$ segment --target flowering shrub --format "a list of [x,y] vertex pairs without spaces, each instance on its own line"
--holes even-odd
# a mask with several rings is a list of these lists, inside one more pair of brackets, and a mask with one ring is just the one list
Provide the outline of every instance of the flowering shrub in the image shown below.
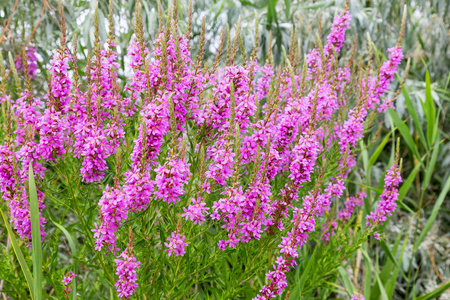
[[[364,134],[378,114],[393,106],[393,99],[385,95],[402,58],[401,33],[398,44],[388,50],[388,59],[378,68],[373,64],[373,48],[365,60],[355,60],[355,48],[346,57],[344,39],[352,18],[347,7],[336,16],[326,40],[317,44],[302,61],[294,41],[279,68],[273,65],[270,56],[264,65],[257,61],[258,33],[253,51],[249,55],[241,50],[240,24],[236,25],[236,38],[228,40],[227,52],[223,53],[225,38],[223,33],[216,61],[212,64],[202,61],[205,34],[203,30],[197,57],[191,56],[190,25],[186,35],[179,34],[176,5],[150,48],[144,40],[141,11],[137,5],[135,34],[127,47],[131,76],[120,80],[111,16],[108,41],[102,49],[97,20],[95,49],[89,53],[85,69],[79,71],[77,49],[67,48],[63,18],[61,45],[54,53],[49,68],[48,91],[43,99],[36,98],[30,82],[36,72],[34,50],[30,47],[16,64],[24,78],[24,88],[16,74],[17,94],[1,90],[6,136],[0,149],[1,194],[8,207],[12,227],[31,248],[30,204],[26,184],[30,163],[36,177],[42,240],[48,249],[54,247],[54,222],[70,226],[79,236],[76,241],[83,247],[82,255],[53,268],[71,269],[72,264],[83,265],[84,274],[69,271],[62,281],[64,285],[57,293],[66,297],[71,293],[70,283],[85,280],[99,283],[98,297],[109,295],[109,288],[114,287],[119,298],[128,299],[138,294],[154,299],[164,297],[174,298],[199,296],[228,299],[240,296],[257,299],[270,299],[287,292],[292,280],[290,276],[306,253],[300,250],[310,243],[317,249],[317,273],[302,289],[311,290],[333,277],[344,260],[351,256],[370,235],[380,238],[376,230],[395,211],[401,177],[398,157],[387,172],[380,201],[364,222],[360,221],[361,206],[373,204],[366,197],[367,191],[353,185],[349,181]],[[351,194],[341,206],[344,190]],[[351,299],[362,299],[358,293]]]

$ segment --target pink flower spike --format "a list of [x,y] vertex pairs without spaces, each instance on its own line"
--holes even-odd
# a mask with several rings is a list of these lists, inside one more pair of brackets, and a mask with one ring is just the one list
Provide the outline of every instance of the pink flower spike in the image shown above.
[[171,256],[172,253],[175,253],[177,257],[178,256],[183,256],[185,253],[185,249],[184,249],[188,244],[184,242],[185,238],[186,237],[178,233],[172,232],[170,237],[166,239],[170,242],[164,244],[168,249],[164,250],[168,252],[168,256]]

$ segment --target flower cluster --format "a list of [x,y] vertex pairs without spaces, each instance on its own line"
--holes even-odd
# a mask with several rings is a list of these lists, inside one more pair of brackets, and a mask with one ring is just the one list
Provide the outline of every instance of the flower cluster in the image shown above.
[[[27,65],[29,79],[30,78],[34,78],[36,77],[36,73],[38,66],[37,62],[38,60],[36,53],[37,55],[37,48],[32,46],[28,46],[30,47],[26,47],[26,58],[28,66]],[[15,61],[15,68],[19,71],[24,71],[24,67],[22,63],[22,56],[18,56],[16,60]]]
[[179,159],[173,158],[155,170],[157,174],[155,180],[155,185],[157,189],[155,193],[156,198],[169,203],[180,201],[179,196],[184,194],[184,184],[186,184],[190,177],[189,164],[188,165],[184,159]]
[[343,221],[348,220],[350,219],[355,208],[355,207],[363,205],[363,200],[365,196],[366,195],[364,191],[360,191],[357,195],[356,197],[352,196],[349,197],[348,201],[345,202],[345,208],[340,210],[338,213],[338,219]]
[[384,190],[380,197],[381,200],[376,210],[366,217],[366,226],[375,226],[384,223],[387,219],[395,210],[397,206],[396,202],[398,199],[398,188],[399,184],[402,180],[397,163],[394,163],[385,176],[385,183]]
[[71,271],[69,271],[63,278],[62,282],[64,286],[64,294],[65,298],[68,298],[70,293],[72,292],[72,290],[70,286],[69,286],[75,277],[77,277],[78,276]]
[[188,244],[184,242],[185,238],[185,236],[175,232],[171,232],[171,237],[167,238],[168,243],[167,241],[163,244],[169,249],[164,250],[168,252],[168,256],[171,256],[173,252],[174,253],[178,256],[183,256],[185,253],[185,248]]
[[119,249],[115,247],[117,239],[116,233],[122,222],[127,219],[128,205],[124,192],[120,189],[114,188],[107,186],[99,202],[101,209],[100,215],[102,220],[100,227],[96,224],[96,229],[93,229],[94,237],[96,240],[96,250],[101,250],[104,245],[108,245],[108,250],[114,252]]
[[210,208],[206,207],[206,203],[202,201],[202,197],[197,197],[197,199],[193,198],[192,199],[192,204],[190,204],[188,208],[183,207],[183,210],[186,212],[180,216],[185,217],[186,221],[187,220],[189,219],[195,223],[193,224],[196,224],[201,225],[201,221],[205,221],[205,214],[209,209]]
[[128,298],[134,293],[138,285],[137,282],[137,271],[140,267],[140,262],[136,260],[136,259],[132,253],[132,248],[128,248],[118,256],[120,258],[115,259],[116,269],[116,275],[118,275],[119,279],[115,285],[118,293],[118,297]]

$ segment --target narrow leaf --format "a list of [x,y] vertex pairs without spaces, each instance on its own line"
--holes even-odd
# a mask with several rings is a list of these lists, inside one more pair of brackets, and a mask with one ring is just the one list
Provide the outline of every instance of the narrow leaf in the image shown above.
[[31,296],[33,297],[32,293],[34,284],[32,275],[26,262],[23,254],[18,243],[6,217],[2,210],[0,209],[1,214],[6,228],[14,251],[21,267],[23,273],[27,282],[28,287],[30,291]]
[[32,236],[32,249],[33,271],[34,285],[32,294],[34,295],[33,299],[38,300],[42,300],[42,253],[40,225],[39,206],[34,176],[32,166],[30,160],[29,167],[29,172],[28,176],[29,186],[30,216]]
[[428,166],[426,173],[425,171],[425,176],[423,181],[422,184],[422,190],[426,190],[428,187],[430,181],[433,174],[433,172],[436,162],[439,150],[439,140],[436,140],[435,144],[434,145],[434,149],[430,160]]
[[405,102],[413,120],[416,132],[418,132],[419,137],[425,149],[429,148],[428,147],[423,130],[418,117],[415,107],[414,107],[409,95],[408,91],[404,88],[402,89],[405,100]]
[[390,138],[392,132],[389,132],[385,137],[383,140],[374,152],[370,158],[369,163],[370,167],[371,165],[372,167],[377,160],[379,156],[383,150],[389,139],[389,136]]
[[417,300],[425,300],[434,299],[438,299],[438,297],[450,288],[450,281],[448,281],[442,285],[431,292],[424,295],[418,297]]
[[389,113],[393,121],[399,130],[403,138],[406,142],[408,146],[415,156],[420,160],[420,156],[415,143],[409,131],[409,129],[394,110],[390,109],[389,108]]
[[388,300],[389,299],[387,295],[386,291],[379,277],[378,270],[376,270],[370,258],[365,250],[361,249],[362,253],[364,257],[369,263],[377,281],[380,291],[381,295],[381,299],[386,300]]
[[[70,233],[61,225],[52,220],[53,224],[61,230],[67,238],[73,259],[73,271],[76,275],[77,273],[77,261],[75,257],[77,253],[77,249],[72,237]],[[77,298],[77,281],[75,276],[72,281],[72,296],[74,300],[78,299]]]
[[426,86],[425,93],[426,97],[425,106],[426,110],[425,111],[427,119],[427,140],[430,147],[433,143],[433,130],[435,122],[435,114],[436,114],[433,100],[431,90],[431,82],[428,70],[426,72],[426,79],[425,77]]
[[439,212],[441,206],[446,196],[450,189],[450,176],[449,176],[434,206],[431,214],[426,224],[419,237],[416,241],[414,245],[414,249],[417,250],[420,245],[423,241],[428,232],[432,227],[436,219]]
[[411,172],[408,177],[404,182],[401,187],[399,191],[399,201],[402,201],[406,195],[410,188],[415,178],[417,173],[420,169],[421,165],[422,164],[418,163]]
[[354,290],[355,289],[348,276],[348,275],[345,270],[341,265],[339,268],[338,266],[338,270],[343,280],[345,286],[349,294],[353,294]]
[[396,267],[400,269],[400,272],[403,278],[407,281],[407,278],[403,271],[402,271],[400,266],[398,262],[393,255],[388,247],[383,240],[380,239],[380,245],[383,250],[388,257],[396,266]]

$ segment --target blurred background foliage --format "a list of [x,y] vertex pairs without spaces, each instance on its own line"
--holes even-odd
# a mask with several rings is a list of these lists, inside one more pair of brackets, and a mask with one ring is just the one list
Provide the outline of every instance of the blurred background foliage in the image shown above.
[[[387,48],[395,45],[400,29],[403,6],[407,6],[407,25],[403,45],[405,57],[412,61],[405,86],[396,99],[396,111],[391,111],[371,126],[366,145],[362,142],[356,175],[362,184],[376,186],[393,157],[396,140],[399,136],[402,151],[404,183],[400,195],[400,208],[385,229],[385,242],[370,241],[341,271],[343,289],[363,292],[367,299],[436,299],[438,289],[441,299],[450,299],[449,287],[450,269],[450,202],[447,194],[450,187],[450,116],[448,112],[450,99],[449,81],[450,61],[450,1],[446,0],[349,0],[350,11],[353,16],[346,43],[347,51],[351,48],[354,35],[358,35],[358,54],[364,59],[367,55],[368,34],[382,58]],[[216,55],[222,30],[229,26],[232,37],[235,33],[234,26],[241,17],[243,46],[249,54],[255,41],[255,17],[259,25],[258,30],[260,45],[259,62],[263,63],[272,50],[275,64],[283,64],[282,48],[289,49],[292,30],[296,31],[296,40],[303,55],[313,48],[320,28],[322,40],[327,35],[334,15],[344,7],[346,1],[242,0],[194,0],[193,5],[193,35],[191,44],[194,55],[199,42],[202,19],[206,19],[206,57],[211,62]],[[5,58],[8,51],[16,58],[23,47],[32,46],[37,47],[39,69],[33,83],[38,94],[44,95],[47,87],[47,69],[53,50],[58,47],[60,38],[58,2],[54,0],[0,0],[0,48]],[[67,27],[69,48],[73,48],[74,34],[78,36],[80,72],[83,72],[88,49],[93,48],[94,32],[94,11],[97,1],[65,0],[63,6]],[[114,0],[115,31],[120,63],[127,67],[126,49],[134,32],[134,18],[135,0]],[[158,14],[156,0],[142,1],[146,42],[151,47],[158,28]],[[100,0],[100,32],[102,40],[106,41],[108,1]],[[180,31],[186,32],[189,1],[178,0]],[[399,73],[399,78],[403,76],[406,58]],[[294,281],[294,292],[289,299],[297,298]],[[167,11],[168,3],[162,1],[163,8]],[[300,262],[297,273],[306,265]],[[274,38],[269,46],[270,32]]]

